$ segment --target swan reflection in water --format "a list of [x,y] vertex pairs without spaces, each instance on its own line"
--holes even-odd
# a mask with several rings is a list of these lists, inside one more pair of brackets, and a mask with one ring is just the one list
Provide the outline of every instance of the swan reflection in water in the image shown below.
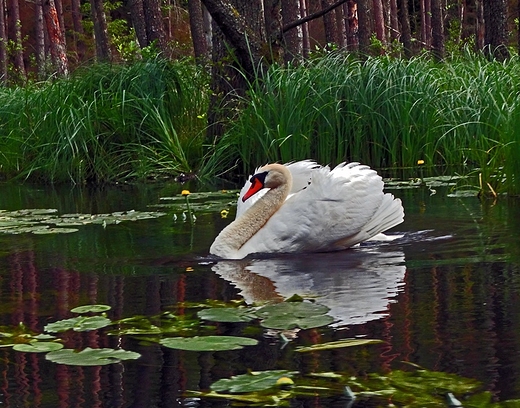
[[369,245],[345,251],[328,253],[289,255],[262,259],[220,261],[212,266],[212,270],[237,288],[247,304],[255,304],[270,301],[281,301],[295,294],[308,298],[315,299],[318,304],[322,304],[330,308],[329,315],[335,318],[337,325],[345,325],[360,324],[383,317],[389,305],[404,285],[405,269],[405,257],[402,251],[383,246],[373,246]]

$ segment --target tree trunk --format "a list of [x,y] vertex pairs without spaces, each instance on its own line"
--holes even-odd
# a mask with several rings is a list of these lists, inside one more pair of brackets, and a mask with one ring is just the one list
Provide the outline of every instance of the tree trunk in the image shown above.
[[359,47],[359,51],[363,54],[368,54],[370,49],[370,38],[372,34],[372,26],[371,22],[373,21],[372,14],[372,0],[358,0],[357,5],[358,22],[359,26],[358,31]]
[[202,4],[200,0],[188,0],[188,7],[190,22],[190,27],[194,51],[195,60],[202,63],[209,60],[208,47],[204,31],[204,22]]
[[431,0],[431,12],[432,34],[432,50],[434,57],[438,60],[443,60],[445,55],[444,32],[444,16],[442,4],[442,0]]
[[5,8],[5,0],[0,0],[0,81],[6,83],[8,79],[7,72],[7,50],[6,46],[7,42],[6,21]]
[[389,0],[389,5],[390,25],[389,23],[390,34],[389,38],[391,43],[392,42],[399,39],[399,24],[398,13],[397,0]]
[[507,48],[507,0],[494,0],[492,1],[484,1],[483,4],[484,9],[485,31],[484,46],[485,52],[499,60],[503,60],[509,57],[509,52]]
[[146,32],[146,25],[145,21],[143,4],[143,0],[129,0],[127,6],[129,10],[131,20],[133,28],[134,28],[139,45],[142,48],[147,47],[149,44]]
[[[303,50],[302,50],[304,58],[308,58],[310,51],[310,41],[309,24],[305,22],[302,26],[302,44]],[[308,15],[308,11],[307,0],[299,0],[300,5],[301,17],[304,18]]]
[[[326,44],[339,44],[337,33],[335,14],[335,10],[330,11],[332,12],[327,13],[323,16],[323,20],[325,36],[325,40]],[[322,9],[326,9],[332,4],[332,0],[321,0]]]
[[73,28],[73,32],[74,46],[76,50],[77,58],[76,56],[78,62],[84,61],[85,56],[86,52],[86,47],[84,39],[84,31],[82,21],[82,17],[80,0],[71,0],[71,13]]
[[35,2],[36,20],[36,37],[35,54],[38,73],[38,77],[41,79],[44,79],[46,72],[46,58],[45,35],[45,27],[43,7],[41,1]]
[[43,0],[43,6],[44,14],[50,46],[52,60],[59,76],[67,76],[69,73],[68,59],[67,57],[64,36],[63,30],[60,26],[56,8],[54,0]]
[[382,0],[373,0],[373,11],[374,31],[377,39],[382,42],[383,46],[387,44],[385,32],[385,22],[383,5]]
[[358,33],[359,27],[357,15],[357,2],[351,0],[346,3],[347,13],[346,12],[347,31],[347,48],[353,51],[359,49],[359,42]]
[[14,68],[17,75],[23,82],[26,78],[25,66],[23,56],[22,31],[21,32],[20,9],[18,0],[9,0],[7,5],[8,15],[8,36],[14,45],[13,50],[13,56]]
[[431,11],[431,0],[420,0],[421,25],[421,40],[425,49],[430,50],[432,42]]
[[401,27],[401,41],[403,45],[404,49],[405,56],[408,58],[412,57],[412,48],[411,33],[409,17],[408,10],[408,4],[407,0],[397,0],[399,22]]
[[[295,60],[301,59],[303,55],[303,31],[302,29],[304,25],[295,28],[284,33],[283,38],[283,51],[284,59],[285,63]],[[299,19],[302,17],[300,9],[300,0],[282,0],[282,17],[283,25]]]
[[108,36],[106,18],[103,5],[103,0],[90,0],[92,17],[93,21],[94,28],[94,32],[96,47],[96,57],[99,62],[104,61],[111,61],[112,57]]
[[143,0],[144,18],[146,25],[146,32],[148,43],[151,44],[155,42],[160,52],[167,58],[171,57],[171,52],[169,48],[165,29],[163,19],[160,0]]

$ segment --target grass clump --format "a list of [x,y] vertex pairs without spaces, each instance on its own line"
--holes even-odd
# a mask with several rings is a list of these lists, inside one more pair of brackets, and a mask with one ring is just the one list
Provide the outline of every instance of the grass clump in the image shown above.
[[336,54],[288,68],[273,66],[263,78],[252,85],[245,107],[222,141],[227,153],[232,149],[243,165],[242,171],[246,173],[259,164],[269,161],[288,161],[309,158],[334,165],[342,161],[360,161],[375,167],[413,167],[421,159],[428,165],[452,165],[466,170],[475,169],[484,181],[482,190],[519,194],[520,167],[514,159],[520,152],[520,109],[519,105],[520,67],[516,59],[505,62],[492,61],[478,56],[464,56],[440,63],[422,57],[408,60],[387,57],[374,57],[362,61],[349,56]]
[[194,171],[204,156],[204,133],[206,125],[202,118],[206,111],[208,102],[207,81],[203,72],[190,63],[153,60],[128,65],[97,65],[76,73],[71,79],[45,82],[15,89],[2,89],[0,97],[6,102],[0,109],[1,150],[0,171],[7,177],[15,176],[53,182],[107,182],[137,177],[173,176]]

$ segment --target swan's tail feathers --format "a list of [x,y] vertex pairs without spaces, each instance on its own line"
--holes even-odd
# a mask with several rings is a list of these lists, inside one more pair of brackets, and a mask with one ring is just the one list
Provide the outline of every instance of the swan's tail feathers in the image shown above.
[[404,209],[400,199],[394,197],[391,193],[386,193],[384,196],[380,206],[368,223],[360,231],[354,235],[343,239],[337,242],[335,246],[339,248],[348,248],[361,242],[373,239],[381,241],[384,235],[382,233],[399,224],[404,221]]

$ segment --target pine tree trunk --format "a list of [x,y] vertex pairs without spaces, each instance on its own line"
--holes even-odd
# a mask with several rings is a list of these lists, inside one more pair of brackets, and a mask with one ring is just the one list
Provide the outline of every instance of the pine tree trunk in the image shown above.
[[8,14],[8,36],[14,45],[13,56],[14,68],[17,76],[23,81],[26,77],[25,66],[23,56],[23,50],[21,26],[20,15],[20,9],[18,0],[9,0],[7,6]]
[[6,83],[8,79],[7,62],[7,50],[6,46],[7,42],[6,23],[5,6],[5,0],[0,0],[0,81]]
[[163,19],[160,0],[143,0],[144,18],[146,26],[146,33],[149,45],[155,42],[162,55],[167,58],[171,58],[171,52],[169,48],[165,29]]
[[438,60],[442,60],[445,55],[444,32],[444,16],[442,4],[441,0],[431,0],[431,13],[432,35],[432,50],[434,57]]
[[403,45],[404,49],[405,57],[409,58],[413,55],[412,50],[411,31],[409,17],[408,8],[408,4],[407,0],[397,0],[399,22],[401,27],[401,41]]
[[190,26],[195,58],[199,62],[203,62],[208,61],[209,57],[208,52],[208,46],[206,42],[206,38],[204,32],[204,24],[202,4],[201,4],[200,0],[188,0],[188,7],[190,22]]
[[385,22],[383,5],[382,0],[373,0],[373,9],[374,27],[374,31],[377,39],[382,42],[383,46],[387,44],[385,32]]
[[68,59],[67,57],[64,36],[64,34],[60,25],[54,0],[44,0],[43,3],[44,16],[49,40],[52,60],[59,76],[67,76],[69,73]]
[[[286,63],[295,60],[301,59],[303,56],[303,26],[298,26],[284,33],[283,38],[284,59]],[[300,0],[282,0],[282,20],[284,25],[293,21],[300,19],[302,16],[300,9]]]
[[46,59],[45,36],[45,24],[44,17],[43,6],[41,2],[35,2],[36,16],[36,41],[35,54],[39,78],[44,79],[46,72]]
[[109,43],[106,19],[105,13],[103,5],[103,0],[90,0],[92,17],[93,21],[94,28],[94,32],[96,47],[96,56],[98,61],[111,61],[112,57],[111,51]]
[[84,60],[86,52],[86,47],[84,39],[84,31],[82,22],[82,18],[80,0],[71,0],[71,14],[72,18],[73,30],[74,46],[76,50],[78,63]]
[[509,57],[509,52],[507,48],[507,0],[495,0],[491,1],[483,1],[485,26],[485,35],[484,42],[485,52],[499,60],[503,60]]
[[372,34],[372,24],[371,24],[373,20],[372,15],[372,0],[358,0],[357,5],[358,22],[359,26],[358,31],[359,47],[359,51],[363,54],[368,54],[370,47],[370,38]]
[[149,44],[146,32],[146,26],[144,14],[143,4],[143,0],[130,0],[128,3],[128,7],[132,24],[140,47],[143,48],[148,46]]
[[351,0],[346,3],[347,13],[346,11],[347,33],[347,48],[352,51],[359,50],[359,44],[358,31],[359,27],[357,15],[357,2]]
[[[325,38],[326,44],[339,44],[339,39],[337,35],[336,21],[335,16],[335,9],[330,12],[326,13],[323,17],[323,21],[325,34]],[[328,7],[332,4],[332,0],[321,0],[322,9],[326,9]]]

